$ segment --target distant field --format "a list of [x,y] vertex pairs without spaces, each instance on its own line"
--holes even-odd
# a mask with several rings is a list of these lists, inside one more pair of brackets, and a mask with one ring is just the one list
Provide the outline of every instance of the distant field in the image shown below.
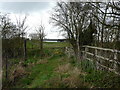
[[[44,42],[43,45],[44,48],[49,48],[62,47],[70,46],[71,45],[67,42]],[[39,48],[39,41],[37,41],[33,40],[35,41],[27,41],[27,48]]]
[[69,43],[67,42],[44,42],[43,46],[45,47],[43,48],[47,48],[58,47],[64,47],[69,46]]

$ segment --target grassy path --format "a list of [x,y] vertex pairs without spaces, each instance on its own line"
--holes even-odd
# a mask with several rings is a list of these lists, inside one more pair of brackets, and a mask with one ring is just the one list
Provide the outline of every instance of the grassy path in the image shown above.
[[29,75],[25,77],[20,80],[16,87],[31,88],[36,88],[45,87],[45,82],[51,78],[56,76],[56,73],[54,72],[55,68],[56,68],[61,64],[62,64],[61,60],[59,60],[63,58],[59,56],[53,56],[47,60],[43,59],[45,60],[41,60],[36,63],[38,64],[36,64],[32,67],[31,68],[27,68],[30,73]]
[[[83,83],[83,79],[82,78],[83,78],[82,74],[85,74],[83,73],[77,68],[71,65],[68,61],[66,56],[55,55],[50,58],[46,60],[47,59],[41,60],[39,60],[33,67],[29,68],[28,67],[28,71],[31,73],[26,77],[25,77],[18,82],[16,87],[31,88],[59,88],[76,87],[88,87],[89,85],[85,83]],[[81,74],[81,77],[80,76]]]
[[[101,87],[119,87],[120,84],[118,83],[120,82],[118,78],[113,76],[113,74],[111,77],[111,74],[107,75],[106,73],[102,73],[96,72],[93,73],[91,69],[90,71],[91,66],[92,65],[88,66],[88,68],[86,72],[82,71],[81,70],[80,68],[75,66],[69,62],[65,56],[63,56],[55,55],[50,58],[41,60],[39,60],[36,64],[29,68],[28,66],[27,71],[31,73],[25,77],[21,78],[16,84],[14,87],[17,88],[84,88]],[[109,79],[110,78],[112,79]]]
[[54,76],[54,69],[58,66],[59,62],[58,61],[60,57],[53,57],[49,59],[49,61],[48,59],[46,63],[42,64],[38,64],[32,68],[32,72],[33,72],[31,75],[35,74],[36,75],[35,78],[30,85],[27,86],[30,88],[40,87],[44,86],[44,82]]
[[[22,64],[16,63],[20,61],[17,59],[13,59],[15,63],[19,65],[15,66],[11,67],[16,69],[10,69],[11,71],[10,78],[10,82],[8,85],[6,82],[6,86],[13,88],[84,88],[105,87],[111,88],[112,87],[117,88],[115,87],[120,87],[120,76],[115,75],[112,73],[100,70],[96,70],[95,65],[94,63],[86,60],[84,60],[80,62],[76,61],[73,57],[68,58],[64,52],[65,52],[64,48],[56,48],[55,47],[56,44],[56,47],[59,47],[59,43],[47,43],[46,42],[43,44],[47,45],[44,47],[44,53],[42,59],[40,59],[40,50],[35,46],[33,46],[37,48],[29,49],[27,50],[28,58],[26,61],[22,62]],[[31,45],[27,44],[29,45],[29,48],[31,48]],[[66,44],[63,45],[63,46],[64,47]],[[64,44],[62,43],[60,43],[60,44]]]

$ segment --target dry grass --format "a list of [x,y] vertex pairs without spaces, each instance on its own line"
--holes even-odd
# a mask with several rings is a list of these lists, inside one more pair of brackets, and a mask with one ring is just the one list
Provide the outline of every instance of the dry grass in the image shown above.
[[58,66],[59,67],[55,69],[55,73],[56,71],[58,73],[60,77],[58,77],[51,79],[50,79],[49,83],[50,81],[51,85],[53,85],[57,87],[63,85],[65,85],[65,87],[74,88],[82,87],[86,87],[90,85],[86,83],[84,83],[83,78],[82,80],[80,76],[83,76],[87,74],[85,73],[84,73],[79,69],[78,68],[73,66],[69,63],[67,64],[66,64]]
[[24,75],[28,74],[25,69],[25,68],[20,65],[17,65],[11,73],[10,77],[10,81],[15,82],[15,80],[23,76]]
[[55,71],[62,74],[63,73],[64,74],[65,73],[69,73],[71,75],[78,75],[76,76],[81,75],[86,75],[85,71],[84,73],[79,69],[76,67],[74,67],[69,63],[66,64],[58,66],[59,67],[55,69]]
[[40,60],[35,64],[43,64],[48,63],[48,60]]
[[86,85],[80,77],[82,74],[82,76],[85,75],[87,75],[81,71],[81,70],[76,67],[71,67],[72,69],[69,68],[69,70],[70,71],[66,72],[70,74],[70,76],[62,79],[62,82],[68,86],[68,87],[73,88],[83,87],[86,86]]
[[70,88],[81,88],[87,87],[91,86],[87,83],[84,82],[84,80],[83,82],[81,78],[75,75],[76,76],[72,76],[65,78],[64,78],[62,82],[68,86]]
[[70,64],[70,63],[67,64],[58,66],[55,70],[56,72],[61,73],[65,73],[72,69],[71,65]]
[[50,79],[45,81],[46,84],[50,84],[49,85],[45,85],[49,88],[59,88],[61,86],[62,82],[60,77],[59,76],[55,76],[57,77],[51,78]]
[[75,76],[84,75],[82,76],[86,75],[86,73],[81,71],[81,69],[79,69],[76,67],[74,67],[73,70],[70,71],[70,73],[72,76],[77,75]]
[[75,75],[74,76],[66,77],[68,78],[63,78],[62,82],[66,85],[71,88],[75,88],[80,87],[82,83],[79,77]]

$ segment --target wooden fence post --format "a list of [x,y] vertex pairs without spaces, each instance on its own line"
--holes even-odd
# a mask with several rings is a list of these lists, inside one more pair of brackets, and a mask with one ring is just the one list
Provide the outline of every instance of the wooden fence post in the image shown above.
[[27,53],[26,42],[26,38],[24,41],[24,60],[28,59],[27,58]]
[[[106,48],[95,47],[91,46],[84,46],[85,51],[84,49],[83,53],[84,51],[84,57],[83,58],[91,61],[95,60],[96,67],[97,71],[98,69],[101,70],[99,69],[103,70],[106,69],[120,75],[120,64],[119,59],[120,61],[119,57],[120,51]],[[109,63],[112,62],[112,67],[111,67],[107,65],[109,61]],[[112,54],[112,60],[111,57],[108,57],[111,55],[107,52],[112,52],[113,56]],[[89,51],[88,48],[89,50],[89,48],[94,50],[94,53]],[[92,55],[94,57],[91,58]],[[90,58],[89,56],[90,55]]]
[[87,57],[88,47],[85,47],[85,60]]
[[6,66],[5,64],[6,72],[5,71],[6,82],[8,79],[8,57],[7,59],[8,56],[6,54],[5,58],[6,64],[5,62]]
[[113,67],[115,70],[116,72],[117,67],[116,63],[117,59],[117,51],[115,51],[114,54],[114,67]]
[[95,56],[96,58],[98,51],[97,53],[97,49],[95,49]]
[[96,65],[97,71],[99,68],[98,61],[99,59],[97,57],[98,52],[96,48],[95,50],[95,56],[94,54],[95,58]]

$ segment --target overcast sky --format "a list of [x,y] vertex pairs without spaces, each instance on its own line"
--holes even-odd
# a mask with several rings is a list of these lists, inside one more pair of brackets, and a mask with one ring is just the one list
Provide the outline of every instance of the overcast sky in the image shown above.
[[53,24],[49,24],[50,21],[49,16],[50,18],[50,13],[55,5],[56,5],[56,2],[0,2],[0,12],[5,13],[10,13],[10,17],[13,22],[16,22],[16,17],[20,17],[19,16],[21,17],[25,15],[26,14],[28,14],[27,22],[26,22],[29,27],[30,30],[25,31],[29,34],[32,33],[33,33],[36,31],[33,29],[39,25],[41,20],[45,27],[45,31],[47,35],[46,38],[64,38],[58,33],[60,32],[56,32],[57,30],[58,29],[53,26],[51,25]]

